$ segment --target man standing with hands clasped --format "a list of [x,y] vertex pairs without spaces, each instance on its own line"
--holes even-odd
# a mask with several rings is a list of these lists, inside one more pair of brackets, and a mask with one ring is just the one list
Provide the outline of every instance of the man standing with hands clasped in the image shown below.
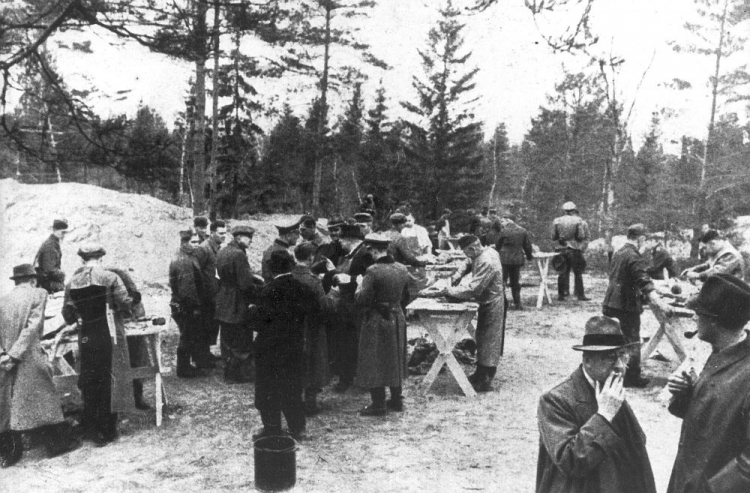
[[742,493],[750,491],[750,384],[750,340],[744,327],[750,319],[750,286],[729,273],[709,276],[696,298],[690,298],[686,306],[697,313],[697,336],[703,341],[711,344],[713,351],[698,378],[692,371],[669,377],[668,387],[673,396],[668,409],[672,414],[683,419],[679,446],[667,493]]
[[626,400],[622,377],[628,362],[627,343],[616,320],[603,316],[594,316],[586,322],[583,343],[572,348],[583,353],[581,366],[566,379],[542,395],[538,409],[540,441],[536,487],[536,493],[655,493],[656,489],[646,447],[645,435]]

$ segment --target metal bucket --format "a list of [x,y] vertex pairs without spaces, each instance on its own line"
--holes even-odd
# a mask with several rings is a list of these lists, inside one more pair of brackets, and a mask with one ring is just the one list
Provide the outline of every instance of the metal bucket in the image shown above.
[[286,436],[270,436],[261,438],[254,442],[254,450],[255,488],[260,491],[269,492],[276,492],[291,489],[296,484],[296,457],[297,443],[293,438]]

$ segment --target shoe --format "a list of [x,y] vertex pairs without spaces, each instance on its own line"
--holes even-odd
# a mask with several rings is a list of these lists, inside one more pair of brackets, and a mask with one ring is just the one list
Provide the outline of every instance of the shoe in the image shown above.
[[197,368],[191,365],[187,366],[178,367],[176,373],[178,378],[195,378],[201,376],[202,372]]
[[475,372],[467,377],[470,384],[474,385],[478,382],[480,375],[479,375]]
[[344,393],[351,385],[351,383],[343,381],[339,381],[333,388],[334,391],[338,393]]
[[7,468],[12,466],[19,462],[22,456],[22,450],[20,450],[16,453],[12,453],[5,457],[0,458],[0,468]]
[[292,437],[295,440],[299,442],[302,441],[306,441],[310,439],[310,437],[307,432],[307,431],[304,427],[303,429],[296,432],[294,432],[290,430],[287,431],[288,435]]
[[264,427],[255,432],[252,436],[253,441],[263,438],[277,436],[283,436],[286,434],[279,429]]
[[635,388],[645,388],[649,383],[651,379],[640,376],[634,377],[630,377],[630,378],[626,376],[623,383],[624,387]]
[[566,296],[564,295],[558,295],[557,300],[560,301],[564,301],[566,300]]
[[371,404],[358,411],[361,416],[385,416],[387,412],[385,405],[378,406]]
[[580,301],[588,301],[592,300],[584,295],[582,295],[577,297],[577,299]]
[[404,409],[403,398],[399,398],[397,399],[390,399],[386,400],[386,405],[387,409],[398,412],[402,412]]
[[516,304],[515,306],[514,304],[515,310],[519,311],[523,311],[524,310],[523,305],[520,304]]
[[311,400],[309,401],[305,401],[304,406],[304,411],[306,416],[313,416],[319,414],[321,410],[316,401]]
[[118,437],[118,433],[112,434],[107,434],[100,432],[95,432],[91,433],[87,433],[87,439],[92,441],[95,447],[103,447],[115,441]]
[[70,439],[64,446],[60,447],[52,447],[48,448],[47,453],[47,458],[53,458],[72,451],[80,447],[82,443],[80,439]]
[[494,389],[492,385],[492,381],[493,379],[488,376],[484,376],[481,380],[473,385],[474,390],[481,393],[493,391]]

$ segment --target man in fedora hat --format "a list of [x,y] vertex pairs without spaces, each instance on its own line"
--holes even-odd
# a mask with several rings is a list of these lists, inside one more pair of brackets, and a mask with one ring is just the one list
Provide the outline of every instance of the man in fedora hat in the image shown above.
[[628,360],[627,343],[616,320],[603,316],[594,316],[587,321],[582,345],[573,346],[574,350],[582,352],[582,364],[566,379],[541,396],[538,408],[540,439],[536,487],[536,493],[586,493],[590,492],[623,493],[655,493],[656,489],[646,447],[646,437],[625,398],[623,375]]
[[66,220],[62,219],[54,219],[52,227],[52,234],[43,242],[38,251],[34,261],[34,265],[39,273],[39,286],[51,293],[63,291],[65,284],[65,274],[61,269],[61,261],[62,255],[60,243],[64,238],[68,229],[68,224]]
[[553,223],[552,240],[556,242],[555,251],[558,251],[565,261],[564,269],[558,275],[558,299],[562,302],[569,294],[570,271],[574,273],[574,293],[580,301],[589,301],[585,294],[582,276],[586,266],[584,254],[590,239],[588,224],[579,215],[576,205],[569,201],[563,205],[564,215],[554,219]]
[[744,327],[750,319],[750,286],[731,274],[718,274],[709,277],[696,297],[691,298],[686,305],[697,314],[697,336],[712,346],[713,351],[699,377],[685,372],[669,376],[668,387],[673,396],[668,410],[683,421],[679,445],[667,493],[745,492],[750,491],[750,370],[750,339]]
[[80,247],[78,253],[85,264],[74,273],[66,287],[63,314],[65,321],[70,325],[79,320],[80,372],[78,382],[83,398],[83,410],[82,423],[86,436],[98,446],[103,446],[117,438],[117,412],[131,411],[134,407],[132,379],[124,378],[131,370],[127,341],[124,330],[123,315],[131,311],[132,299],[120,277],[102,266],[102,258],[107,253],[100,244],[90,243]]
[[73,449],[79,444],[70,437],[70,424],[64,420],[60,400],[53,383],[52,372],[40,342],[44,326],[44,313],[47,300],[47,292],[37,287],[37,273],[30,263],[14,267],[11,279],[15,281],[15,288],[0,299],[0,468],[10,467],[21,459],[23,448],[20,431],[42,428],[48,455],[53,457]]
[[251,382],[252,343],[253,341],[249,308],[250,303],[258,303],[262,281],[251,270],[245,250],[252,244],[255,231],[252,227],[244,225],[235,225],[231,231],[233,238],[217,255],[217,271],[219,278],[219,287],[215,300],[215,319],[220,323],[222,344],[227,350],[228,356],[224,372],[225,382],[230,384]]
[[286,250],[288,253],[296,244],[300,235],[299,227],[300,221],[287,226],[275,226],[278,232],[278,236],[270,246],[263,253],[261,265],[261,271],[264,281],[268,282],[274,278],[270,269],[270,262],[271,254],[276,251]]
[[640,253],[645,244],[647,231],[644,225],[639,223],[628,226],[626,243],[614,254],[609,270],[609,284],[602,305],[602,313],[619,321],[621,329],[628,341],[632,343],[630,363],[625,376],[625,387],[645,387],[650,380],[641,376],[640,341],[640,316],[643,310],[643,299],[658,305],[666,313],[671,313],[671,308],[656,297],[654,285],[647,272],[649,264]]

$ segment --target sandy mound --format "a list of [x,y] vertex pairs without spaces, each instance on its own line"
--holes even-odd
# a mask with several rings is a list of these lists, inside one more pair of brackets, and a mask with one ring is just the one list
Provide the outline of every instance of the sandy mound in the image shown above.
[[[49,236],[54,218],[66,218],[71,226],[62,246],[63,253],[62,266],[68,278],[81,263],[76,253],[81,244],[90,241],[100,241],[107,251],[106,264],[130,269],[137,283],[145,288],[168,289],[168,262],[179,245],[178,231],[191,224],[193,215],[190,209],[175,206],[146,195],[128,194],[83,184],[71,183],[44,185],[24,185],[10,179],[0,180],[0,202],[3,212],[0,224],[0,292],[6,292],[13,284],[8,278],[14,265],[33,261],[40,244]],[[289,224],[300,216],[279,215],[259,215],[241,223],[252,225],[257,231],[249,255],[251,266],[259,271],[262,252],[273,240],[276,234],[273,224]]]

